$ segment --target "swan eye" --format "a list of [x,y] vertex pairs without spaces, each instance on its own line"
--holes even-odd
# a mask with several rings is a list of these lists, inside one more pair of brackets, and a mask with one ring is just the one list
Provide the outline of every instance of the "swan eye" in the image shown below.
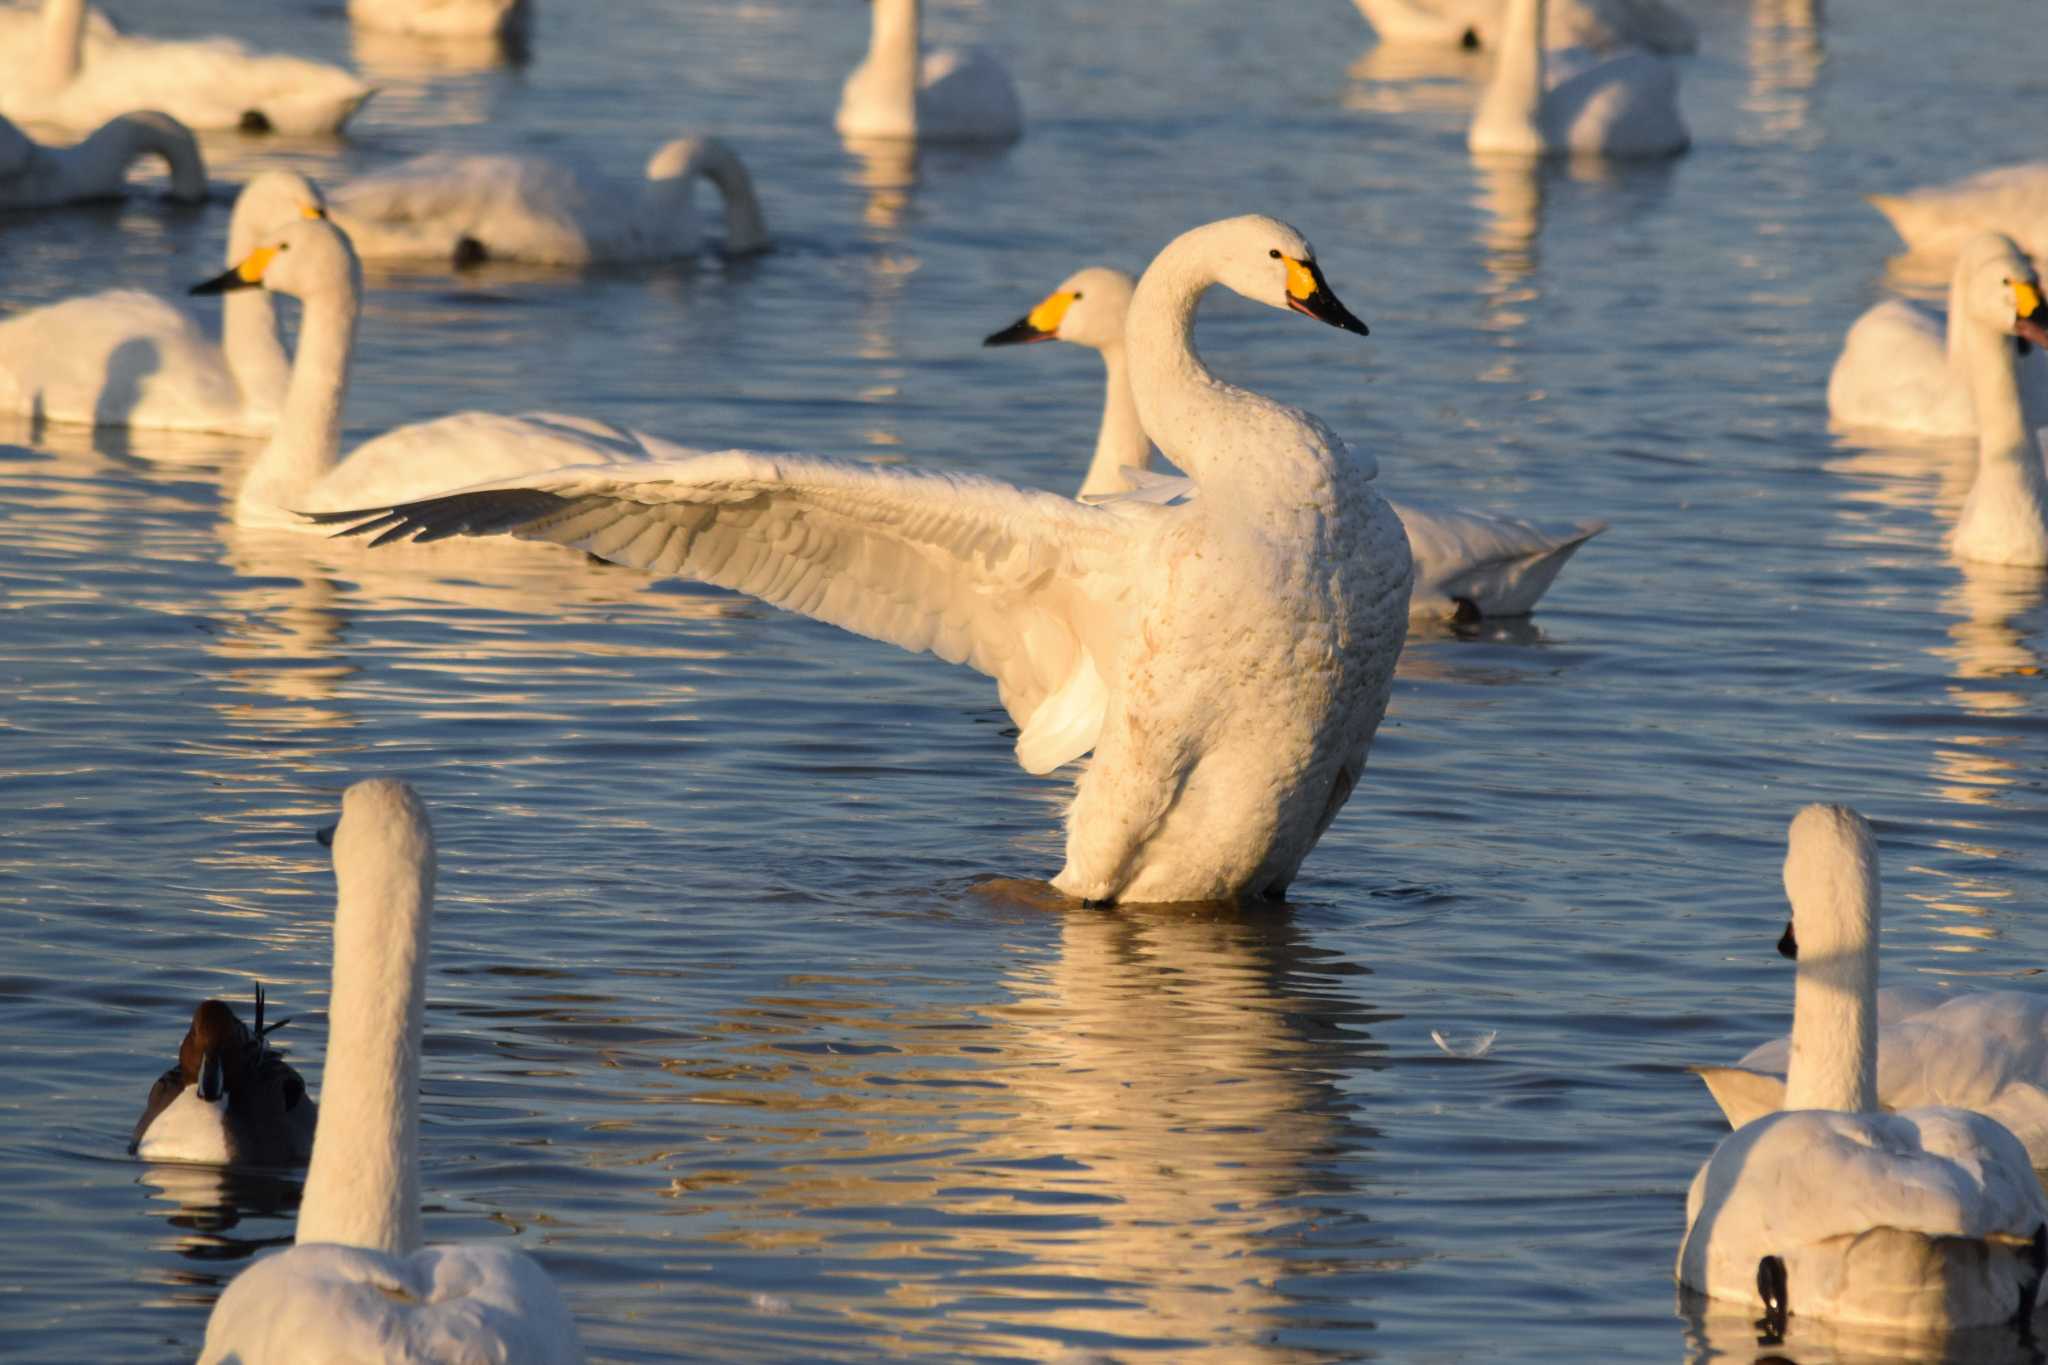
[[1078,302],[1085,296],[1081,291],[1076,291],[1072,293],[1071,302]]
[[1269,257],[1273,259],[1282,259],[1282,254],[1277,248],[1269,250]]

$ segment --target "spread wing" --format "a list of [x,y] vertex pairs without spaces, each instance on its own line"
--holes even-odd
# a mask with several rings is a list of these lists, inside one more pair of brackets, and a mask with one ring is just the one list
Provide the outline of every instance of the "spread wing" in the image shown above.
[[315,514],[315,519],[388,539],[500,534],[573,546],[617,563],[711,582],[875,639],[972,667],[996,679],[1004,706],[1019,725],[1018,760],[1030,772],[1046,772],[1088,751],[1100,730],[1116,653],[1132,615],[1131,586],[1163,509],[1138,504],[1098,508],[976,476],[878,467],[854,462],[732,452],[571,467],[485,483],[389,508]]

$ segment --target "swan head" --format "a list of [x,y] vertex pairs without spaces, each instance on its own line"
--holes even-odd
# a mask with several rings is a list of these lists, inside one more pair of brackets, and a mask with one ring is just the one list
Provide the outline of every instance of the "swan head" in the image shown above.
[[353,299],[361,289],[361,267],[344,232],[323,217],[299,218],[271,236],[221,274],[192,287],[190,293],[201,296],[257,287],[307,300],[341,293]]
[[269,170],[254,176],[238,194],[230,221],[229,236],[230,263],[239,263],[247,254],[297,220],[326,216],[325,197],[311,179],[295,171]]
[[390,904],[394,892],[405,892],[406,900],[430,904],[435,870],[435,838],[423,803],[407,782],[382,777],[355,782],[344,793],[341,816],[329,840],[341,900],[346,903],[358,889],[371,904]]
[[1206,264],[1214,281],[1254,301],[1297,312],[1359,335],[1368,335],[1368,327],[1339,302],[1323,276],[1313,248],[1297,229],[1265,215],[1245,215],[1192,229],[1170,244],[1160,256],[1192,256]]
[[1791,822],[1783,877],[1792,915],[1778,948],[1786,956],[1825,959],[1876,954],[1880,897],[1877,856],[1870,826],[1860,814],[1844,805],[1816,804],[1803,808]]
[[1090,267],[1072,274],[1019,321],[986,337],[984,346],[1023,344],[1057,339],[1101,350],[1120,345],[1124,338],[1125,319],[1136,283],[1127,273],[1107,267]]
[[2017,337],[2022,354],[2031,342],[2048,350],[2048,307],[2044,307],[2040,280],[2031,263],[2009,237],[1988,231],[1971,238],[1960,253],[1952,289],[1952,302],[1974,318],[2000,332]]

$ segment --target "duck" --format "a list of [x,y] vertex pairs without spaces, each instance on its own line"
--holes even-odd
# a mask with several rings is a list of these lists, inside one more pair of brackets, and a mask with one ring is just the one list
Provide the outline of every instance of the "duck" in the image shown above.
[[73,128],[90,128],[138,108],[161,110],[192,129],[313,135],[338,133],[374,91],[343,69],[291,56],[255,52],[228,38],[168,41],[121,34],[105,24],[89,25],[85,0],[43,0],[36,40],[0,45],[0,116]]
[[528,0],[348,0],[347,11],[350,22],[358,28],[425,38],[513,38],[523,34],[529,22]]
[[[2016,351],[2022,403],[2030,410],[2048,415],[2048,359],[2030,355],[2030,343],[2022,338],[2011,346],[1985,340],[1974,331],[1967,300],[1981,272],[1995,272],[2003,279],[2029,279],[2031,267],[2011,264],[2020,249],[2008,236],[1980,232],[1970,249],[1958,249],[1950,284],[1946,318],[1911,301],[1890,298],[1871,307],[1853,323],[1829,375],[1827,398],[1831,422],[1838,428],[1930,439],[1961,439],[1976,435],[1978,425],[1972,365],[2004,366],[2006,351]],[[1992,325],[1994,333],[2005,329],[2002,322]]]
[[1534,157],[1565,155],[1626,159],[1650,159],[1678,155],[1690,146],[1690,137],[1677,103],[1678,68],[1667,59],[1637,49],[1571,63],[1553,81],[1548,77],[1542,38],[1545,0],[1507,0],[1498,57],[1467,132],[1470,151],[1483,155]]
[[1984,232],[2000,232],[2013,240],[2032,258],[2048,257],[2048,161],[2036,161],[1991,168],[1945,183],[1897,192],[1869,194],[1865,199],[1883,214],[1913,255],[1939,260],[1957,254],[1974,238]]
[[501,260],[556,267],[658,262],[696,255],[704,240],[693,202],[699,177],[716,185],[725,203],[725,254],[739,257],[764,251],[772,244],[751,178],[735,151],[714,136],[671,140],[653,154],[640,181],[611,180],[578,165],[535,155],[427,155],[335,187],[332,212],[363,260],[440,260],[460,267]]
[[[2025,992],[2008,990],[1947,995],[1923,988],[1887,988],[1878,992],[1877,1102],[1885,1111],[1942,1104],[1994,1117],[2022,1142],[2035,1169],[2048,1168],[2048,999]],[[1761,1043],[1732,1066],[1694,1067],[1733,1128],[1783,1108],[1790,1036]]]
[[1290,225],[1257,213],[1191,228],[1162,249],[1138,283],[1127,318],[1131,382],[1141,424],[1201,493],[1174,507],[1127,500],[1099,506],[974,475],[739,450],[570,468],[478,484],[394,506],[365,503],[314,520],[383,542],[498,533],[574,546],[605,560],[716,583],[864,635],[990,673],[1018,732],[1014,753],[1024,770],[1043,775],[1092,751],[1068,811],[1065,864],[1050,885],[1069,899],[1096,904],[1277,899],[1361,779],[1405,635],[1413,571],[1406,534],[1375,488],[1376,462],[1347,446],[1315,417],[1216,378],[1192,348],[1195,306],[1213,285],[1362,336],[1368,329],[1332,293],[1309,241]]
[[[415,496],[464,483],[572,464],[647,458],[655,451],[640,434],[602,422],[546,412],[511,416],[469,411],[396,428],[343,454],[340,437],[362,292],[361,269],[344,231],[323,217],[294,220],[223,273],[192,287],[194,294],[280,293],[298,298],[303,306],[296,352],[292,358],[281,413],[268,441],[241,479],[231,514],[236,525],[314,531],[302,512]],[[666,453],[680,448],[660,442]]]
[[998,144],[1016,141],[1023,129],[1022,107],[1010,74],[996,58],[981,49],[942,49],[924,53],[921,42],[921,0],[873,0],[869,54],[845,81],[836,120],[837,131],[846,139]]
[[133,163],[153,157],[163,160],[170,177],[169,197],[178,203],[198,203],[206,198],[207,180],[204,162],[191,131],[170,116],[154,111],[138,111],[111,118],[75,145],[57,147],[36,143],[5,117],[0,117],[0,209],[38,209],[94,200],[121,198],[129,191],[128,172]]
[[[1528,614],[1578,548],[1606,528],[1604,522],[1583,522],[1570,531],[1548,531],[1523,521],[1460,509],[1433,509],[1387,498],[1408,537],[1415,570],[1410,615],[1466,620]],[[1017,322],[986,337],[984,346],[1006,346],[1060,339],[1098,352],[1105,368],[1105,399],[1094,452],[1077,497],[1087,501],[1126,496],[1169,501],[1189,495],[1193,486],[1185,479],[1150,476],[1153,448],[1137,418],[1124,347],[1124,324],[1135,283],[1124,271],[1098,266],[1075,272]]]
[[129,1151],[145,1160],[241,1166],[302,1166],[309,1160],[318,1110],[301,1076],[269,1043],[269,1035],[289,1020],[265,1023],[265,995],[259,983],[254,992],[253,1025],[245,1025],[228,1005],[217,999],[204,1000],[195,1010],[174,1064],[156,1080],[131,1136]]
[[[1635,46],[1666,55],[1688,54],[1697,48],[1697,28],[1686,15],[1663,0],[1550,0],[1543,33],[1544,46],[1557,49],[1581,46],[1600,51]],[[1383,44],[1450,46],[1474,50],[1491,50],[1500,43],[1506,0],[1354,0]]]
[[292,1245],[257,1259],[232,1280],[211,1310],[200,1365],[282,1360],[373,1361],[396,1365],[489,1360],[514,1365],[570,1365],[585,1358],[573,1317],[558,1289],[535,1260],[500,1243],[424,1244],[419,1173],[419,1092],[436,857],[432,826],[419,796],[401,779],[376,778],[355,782],[343,794],[340,820],[329,833],[337,887],[325,1094]]
[[1691,1184],[1676,1276],[1683,1287],[1762,1315],[1780,1337],[1791,1316],[1915,1334],[2032,1319],[2048,1259],[2048,1201],[2019,1139],[1992,1118],[1960,1108],[1924,1107],[1885,1113],[1878,1109],[1877,978],[1880,900],[1877,852],[1867,821],[1846,806],[1817,804],[1803,808],[1791,822],[1783,877],[1792,913],[1778,950],[1798,963],[1785,1109],[1755,1119],[1724,1138]]
[[[260,293],[232,298],[225,303],[218,341],[183,308],[157,295],[134,289],[81,296],[0,319],[0,410],[57,423],[265,435],[275,426],[282,409],[291,365],[278,335],[273,302]],[[296,171],[265,171],[253,178],[237,196],[228,231],[227,260],[234,264],[287,224],[325,212],[319,187]]]

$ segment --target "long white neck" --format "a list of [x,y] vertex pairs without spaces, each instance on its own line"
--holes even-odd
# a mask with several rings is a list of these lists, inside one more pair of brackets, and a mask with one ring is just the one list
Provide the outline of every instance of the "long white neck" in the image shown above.
[[342,416],[348,384],[353,338],[359,311],[359,291],[352,278],[345,287],[324,291],[304,301],[303,314],[282,415],[273,436],[246,477],[238,498],[238,506],[251,512],[311,510],[305,498],[340,460]]
[[1987,562],[2036,567],[2048,566],[2048,475],[2025,409],[2019,375],[2020,360],[2014,338],[1959,311],[1951,311],[1949,333],[1956,360],[1968,378],[1978,425],[1979,456],[1977,474],[1957,524],[1952,547],[1961,556]]
[[40,45],[35,68],[37,82],[46,87],[61,86],[71,81],[80,70],[86,9],[85,0],[45,0],[41,13]]
[[57,151],[67,182],[82,188],[117,188],[124,182],[129,165],[151,156],[162,158],[170,172],[172,197],[189,203],[204,198],[206,187],[204,166],[191,133],[166,116],[151,112],[125,114],[108,121],[76,146]]
[[696,221],[691,200],[695,177],[707,178],[717,187],[724,204],[727,253],[736,255],[759,251],[770,244],[764,216],[750,177],[743,164],[727,145],[715,138],[693,138],[672,143],[658,151],[647,167],[649,181],[648,212],[683,223]]
[[1142,426],[1131,385],[1124,345],[1121,341],[1099,349],[1105,368],[1104,404],[1094,455],[1078,495],[1083,497],[1124,491],[1128,484],[1121,472],[1124,468],[1150,469],[1153,447]]
[[1473,150],[1539,154],[1546,149],[1540,122],[1545,80],[1542,38],[1544,0],[1508,0],[1494,72],[1475,112],[1468,139]]
[[[245,403],[261,412],[276,413],[283,407],[292,373],[292,363],[279,336],[274,296],[262,288],[231,291],[222,300],[222,344],[224,356]],[[225,265],[236,266],[261,244],[261,236],[246,215],[238,214],[231,222]]]
[[1853,937],[1832,951],[1811,950],[1802,942],[1798,963],[1791,1045],[1784,1108],[1871,1112],[1877,1108],[1877,1017],[1876,1013],[1877,933],[1873,906],[1867,934],[1859,944]]
[[885,102],[888,107],[888,123],[893,125],[899,119],[906,132],[914,134],[917,127],[916,99],[921,59],[921,0],[873,0],[870,51],[867,59],[868,99],[874,108],[869,117],[874,119]]
[[405,1256],[423,1245],[417,1158],[419,1068],[434,879],[430,840],[425,857],[392,856],[388,846],[365,850],[383,856],[346,859],[341,844],[347,832],[337,835],[336,870],[338,889],[328,1047],[315,1143],[297,1224],[298,1243],[338,1243]]

